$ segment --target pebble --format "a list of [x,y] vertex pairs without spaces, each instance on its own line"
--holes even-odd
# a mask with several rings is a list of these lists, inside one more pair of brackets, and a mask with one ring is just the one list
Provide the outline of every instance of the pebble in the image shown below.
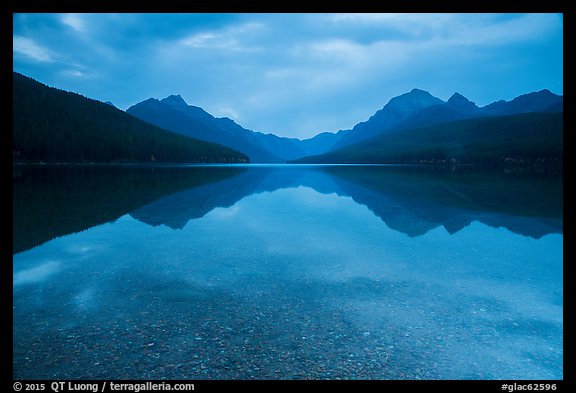
[[[444,330],[432,333],[418,326],[413,327],[391,322],[389,326],[379,325],[373,322],[365,326],[348,320],[346,305],[342,305],[342,311],[328,310],[305,303],[296,304],[279,289],[277,298],[264,296],[256,304],[246,296],[236,295],[238,300],[232,300],[224,295],[204,300],[200,304],[176,302],[177,312],[154,300],[145,307],[149,312],[139,320],[137,314],[132,316],[129,330],[125,327],[127,322],[111,311],[100,318],[88,319],[73,329],[66,329],[59,333],[48,325],[30,329],[27,347],[18,353],[16,347],[14,363],[22,374],[26,372],[24,359],[33,359],[36,376],[51,379],[70,379],[85,376],[89,379],[180,379],[185,378],[242,379],[433,379],[441,375],[440,367],[433,364],[431,358],[437,361],[439,342],[445,339]],[[405,339],[413,332],[421,345],[417,347],[415,339]],[[260,320],[250,317],[258,315]],[[150,299],[145,294],[142,299]],[[39,340],[35,337],[47,337]]]

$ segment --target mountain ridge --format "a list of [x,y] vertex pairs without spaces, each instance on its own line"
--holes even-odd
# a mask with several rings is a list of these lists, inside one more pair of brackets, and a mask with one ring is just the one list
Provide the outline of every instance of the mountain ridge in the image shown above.
[[[427,101],[421,102],[424,90],[412,89],[410,93],[406,93],[400,96],[392,98],[388,103],[365,122],[359,123],[348,133],[347,137],[342,139],[330,151],[338,150],[372,138],[390,131],[433,125],[447,122],[467,119],[535,112],[562,111],[561,105],[563,97],[555,94],[546,89],[521,95],[510,101],[500,100],[483,107],[479,107],[461,94],[456,92],[446,102],[425,92],[429,96]],[[392,111],[399,101],[408,106],[414,108],[420,104],[421,109],[399,121],[383,125],[381,120],[375,120],[383,114]],[[366,129],[373,130],[367,133]],[[412,103],[406,102],[413,99]]]
[[394,127],[425,109],[432,106],[440,104],[445,102],[433,96],[428,92],[420,89],[414,88],[410,92],[391,98],[387,104],[373,115],[366,122],[361,122],[354,126],[350,132],[334,145],[333,149],[360,142]]
[[[480,107],[457,91],[446,102],[424,90],[415,88],[408,92],[392,98],[385,105],[366,120],[357,124],[351,129],[334,132],[323,132],[306,139],[290,138],[246,129],[232,119],[225,117],[217,118],[198,106],[189,105],[180,94],[173,94],[161,99],[149,98],[130,107],[125,112],[141,120],[172,132],[208,142],[216,143],[241,152],[250,158],[251,162],[264,163],[281,163],[337,151],[388,133],[462,120],[535,112],[544,113],[563,112],[563,97],[555,94],[546,89],[521,95],[509,101],[502,100]],[[106,106],[116,109],[112,104]]]
[[254,141],[253,132],[245,129],[229,118],[216,118],[201,108],[187,104],[180,95],[171,95],[161,100],[150,98],[128,108],[126,112],[144,121],[180,134],[220,144],[241,151],[250,157],[251,162],[283,162],[284,160]]
[[220,143],[243,152],[249,156],[252,162],[277,163],[297,160],[309,156],[318,155],[341,149],[386,133],[402,129],[410,129],[466,119],[534,112],[555,112],[562,111],[563,98],[546,89],[521,95],[510,101],[502,100],[480,107],[459,92],[455,92],[446,102],[421,89],[414,88],[408,92],[392,98],[368,119],[355,125],[352,129],[335,132],[323,132],[306,139],[280,137],[272,133],[265,133],[246,129],[230,118],[216,118],[201,108],[189,104],[179,95],[171,95],[160,100],[153,98],[143,101],[128,108],[127,112],[151,123],[185,135],[213,142]]

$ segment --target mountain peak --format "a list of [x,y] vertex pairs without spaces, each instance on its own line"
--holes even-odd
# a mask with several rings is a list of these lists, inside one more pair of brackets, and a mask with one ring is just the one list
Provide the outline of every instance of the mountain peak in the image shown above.
[[387,104],[373,115],[367,121],[359,123],[348,133],[340,139],[334,147],[343,146],[350,144],[357,143],[376,135],[382,132],[393,128],[414,115],[427,108],[434,105],[444,104],[445,102],[438,98],[433,96],[429,92],[416,88],[408,92],[398,96],[391,98]]
[[456,91],[450,98],[447,102],[448,105],[454,109],[460,112],[464,112],[465,113],[474,111],[478,108],[474,102],[472,102]]
[[159,101],[161,102],[168,105],[176,107],[187,107],[188,105],[180,95],[171,95]]
[[432,105],[440,104],[445,103],[441,100],[433,96],[428,92],[420,89],[415,88],[408,92],[396,97],[392,98],[387,105],[392,108],[400,109],[403,111],[408,109],[411,111],[420,110]]
[[463,101],[461,100],[469,101],[468,99],[461,94],[457,92],[455,92],[449,99],[447,102],[454,101]]
[[522,95],[515,98],[507,104],[509,105],[508,112],[511,113],[536,112],[544,111],[552,105],[557,105],[563,102],[563,97],[555,94],[544,88],[543,90]]
[[562,96],[557,95],[551,92],[550,90],[546,89],[542,89],[542,90],[529,93],[521,95],[517,97],[513,100],[512,101],[518,100],[529,99],[547,99],[558,100],[562,98]]

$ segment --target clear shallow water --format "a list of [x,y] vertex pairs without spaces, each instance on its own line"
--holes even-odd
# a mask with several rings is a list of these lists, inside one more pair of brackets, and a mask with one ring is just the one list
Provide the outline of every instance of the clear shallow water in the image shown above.
[[450,173],[418,169],[349,167],[35,168],[21,167],[14,172],[14,378],[151,379],[562,379],[562,179],[467,172]]

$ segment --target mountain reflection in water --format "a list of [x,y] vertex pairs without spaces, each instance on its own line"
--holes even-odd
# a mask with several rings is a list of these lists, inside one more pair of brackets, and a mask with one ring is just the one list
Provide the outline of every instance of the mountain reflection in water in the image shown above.
[[422,235],[442,225],[452,235],[476,220],[492,227],[503,227],[518,234],[538,238],[550,233],[562,233],[562,176],[504,174],[462,169],[455,172],[414,167],[353,166],[234,166],[176,167],[23,167],[14,169],[14,191],[13,252],[18,253],[57,237],[115,220],[128,213],[135,218],[152,226],[163,225],[175,229],[182,229],[189,220],[202,217],[215,208],[232,206],[238,201],[251,195],[285,188],[308,187],[320,193],[351,197],[357,203],[366,206],[390,228],[412,237]]

